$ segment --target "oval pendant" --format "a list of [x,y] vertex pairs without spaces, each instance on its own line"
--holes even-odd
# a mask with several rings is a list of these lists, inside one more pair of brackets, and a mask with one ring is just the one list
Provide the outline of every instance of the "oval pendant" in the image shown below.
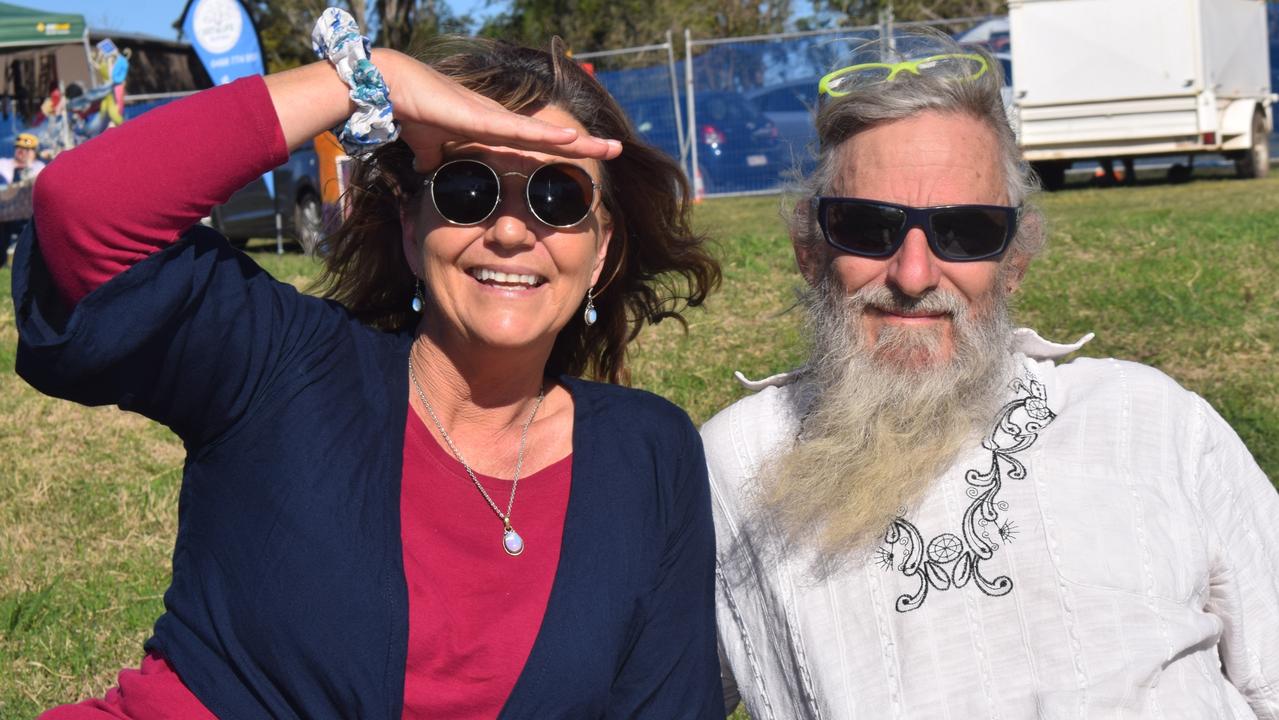
[[517,532],[512,529],[506,529],[503,534],[503,546],[505,551],[512,556],[519,556],[524,550],[524,542],[521,536]]
[[588,305],[584,312],[584,321],[586,325],[590,326],[594,325],[597,320],[597,310],[592,306]]

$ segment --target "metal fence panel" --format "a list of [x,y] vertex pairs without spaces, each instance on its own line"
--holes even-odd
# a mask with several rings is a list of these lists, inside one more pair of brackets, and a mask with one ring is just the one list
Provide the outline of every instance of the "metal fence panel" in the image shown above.
[[893,25],[891,21],[874,26],[731,39],[689,40],[691,50],[685,75],[691,75],[692,99],[688,111],[693,176],[699,177],[707,195],[732,195],[779,192],[790,179],[813,170],[817,141],[812,117],[817,103],[817,88],[819,77],[845,64],[859,46],[885,36],[896,37],[928,26],[955,37],[989,18],[962,19]]
[[675,158],[688,173],[683,161],[687,151],[683,130],[683,109],[677,86],[676,67],[669,33],[667,42],[655,45],[617,50],[574,54],[577,61],[590,63],[596,77],[625,111],[640,135],[645,141]]
[[[898,37],[928,26],[955,38],[992,20],[984,17],[896,24],[889,18],[879,25],[739,38],[697,39],[685,32],[686,55],[683,69],[676,68],[671,39],[658,45],[576,54],[575,59],[592,64],[595,75],[628,114],[643,139],[677,159],[694,184],[708,196],[779,192],[790,179],[811,170],[815,164],[816,138],[813,122],[819,77],[847,63],[859,46],[885,36]],[[1004,49],[990,44],[992,51]]]
[[691,73],[693,90],[688,134],[694,147],[695,168],[707,195],[741,194],[777,191],[790,176],[811,169],[815,136],[812,119],[818,78],[830,69],[837,58],[859,44],[881,36],[877,27],[725,40],[691,40]]

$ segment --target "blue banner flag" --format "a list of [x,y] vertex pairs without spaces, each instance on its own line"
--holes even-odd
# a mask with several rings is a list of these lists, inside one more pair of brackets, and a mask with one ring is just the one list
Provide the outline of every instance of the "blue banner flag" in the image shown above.
[[189,0],[181,21],[183,35],[190,41],[216,86],[226,84],[240,77],[265,73],[257,30],[250,15],[241,0]]
[[[189,39],[215,85],[223,85],[241,77],[264,74],[264,64],[258,32],[251,16],[241,0],[189,0],[179,22],[185,38]],[[270,195],[274,197],[273,173],[269,172],[263,177]]]

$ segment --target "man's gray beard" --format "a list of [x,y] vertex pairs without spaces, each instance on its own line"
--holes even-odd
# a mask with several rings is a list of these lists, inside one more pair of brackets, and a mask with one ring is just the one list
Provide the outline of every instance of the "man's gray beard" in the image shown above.
[[[808,399],[798,440],[788,451],[766,462],[760,472],[763,518],[784,536],[787,546],[811,550],[815,571],[835,571],[873,547],[892,521],[914,507],[927,490],[955,460],[960,451],[973,446],[995,416],[1012,373],[1011,332],[1007,296],[1001,279],[973,315],[958,296],[940,289],[913,299],[885,286],[864,288],[850,298],[829,275],[806,298],[812,349],[808,386],[798,393]],[[951,313],[954,351],[950,360],[936,361],[943,339],[940,329],[882,326],[872,348],[866,337],[861,317],[870,307],[888,310]]]

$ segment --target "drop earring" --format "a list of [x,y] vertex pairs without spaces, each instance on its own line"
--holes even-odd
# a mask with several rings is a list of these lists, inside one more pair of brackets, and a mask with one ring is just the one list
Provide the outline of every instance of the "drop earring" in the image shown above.
[[421,313],[424,307],[424,289],[422,280],[415,278],[413,286],[413,292],[410,307],[414,313]]
[[583,316],[583,320],[588,327],[594,325],[597,320],[598,314],[593,302],[593,286],[588,289],[586,297],[586,304]]

